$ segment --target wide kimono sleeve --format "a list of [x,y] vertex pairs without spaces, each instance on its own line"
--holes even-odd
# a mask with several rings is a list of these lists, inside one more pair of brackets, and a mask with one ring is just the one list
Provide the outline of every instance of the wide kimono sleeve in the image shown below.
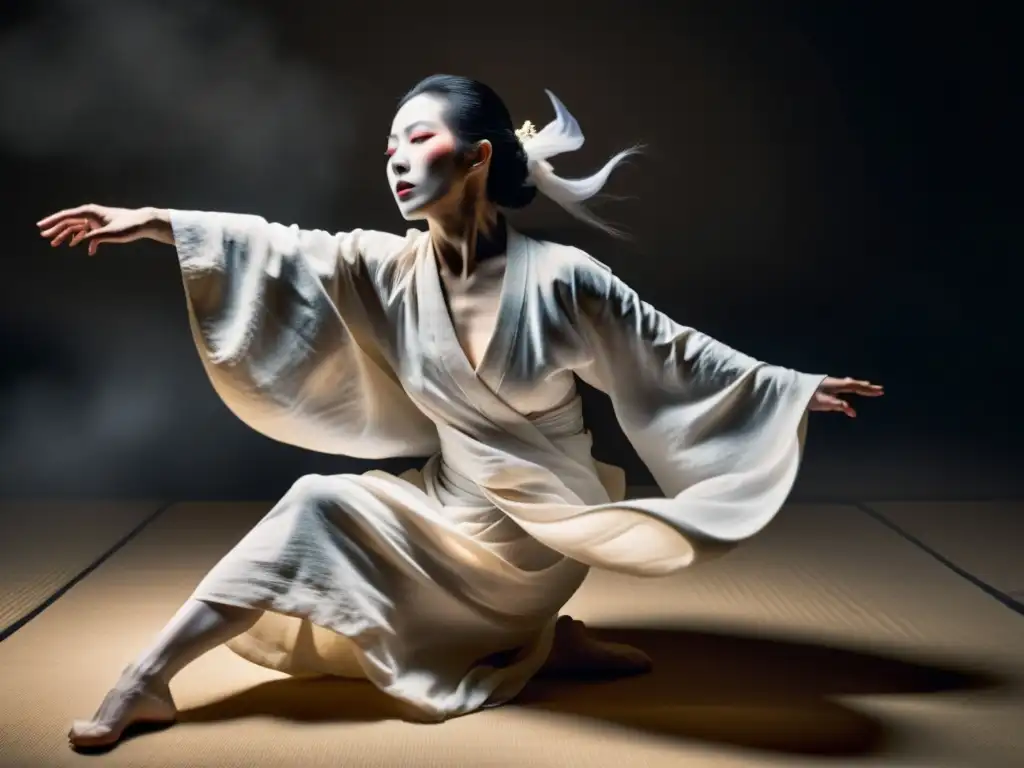
[[394,263],[413,238],[361,230],[333,233],[271,223],[258,216],[173,210],[170,216],[184,286],[192,334],[214,389],[231,411],[250,427],[277,441],[321,452],[367,458],[427,455],[437,450],[437,429],[408,398],[397,376],[394,362],[395,316],[399,292]]
[[620,426],[667,498],[624,504],[649,513],[678,532],[686,544],[660,564],[636,562],[627,571],[668,571],[708,555],[719,554],[761,530],[778,512],[791,491],[799,469],[805,437],[808,406],[824,375],[808,374],[759,361],[665,315],[647,303],[603,265],[588,259],[574,270],[571,303],[587,357],[576,373],[609,396]]

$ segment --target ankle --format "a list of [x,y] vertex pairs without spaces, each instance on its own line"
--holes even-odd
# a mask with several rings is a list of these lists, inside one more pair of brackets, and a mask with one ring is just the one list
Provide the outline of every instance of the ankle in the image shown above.
[[166,678],[167,666],[156,660],[143,658],[131,664],[122,672],[122,678],[147,687],[166,687],[169,682]]

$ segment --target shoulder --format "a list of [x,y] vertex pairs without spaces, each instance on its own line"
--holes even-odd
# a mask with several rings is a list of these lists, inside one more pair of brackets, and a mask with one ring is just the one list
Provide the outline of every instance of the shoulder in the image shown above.
[[352,265],[361,265],[374,280],[383,285],[393,284],[411,270],[417,248],[421,240],[427,234],[419,230],[410,229],[403,235],[373,230],[356,229],[346,233],[340,240],[341,259]]
[[557,293],[573,300],[606,296],[616,278],[610,267],[595,258],[585,251],[577,247],[539,240],[530,240],[534,257],[532,260],[538,280],[542,285],[549,286]]
[[548,241],[529,239],[530,244],[534,257],[533,262],[539,278],[561,284],[571,284],[607,281],[613,274],[611,268],[580,248]]
[[417,240],[425,233],[411,228],[403,235],[375,230],[356,229],[339,235],[342,259],[353,262],[360,261],[378,267],[395,262],[406,252],[412,250]]

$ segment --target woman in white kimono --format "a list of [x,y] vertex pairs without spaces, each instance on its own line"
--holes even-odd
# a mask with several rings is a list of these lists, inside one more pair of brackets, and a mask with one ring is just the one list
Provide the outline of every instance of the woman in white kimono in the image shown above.
[[[463,77],[435,76],[421,83],[401,101],[388,139],[387,176],[404,218],[426,220],[429,228],[402,236],[358,230],[335,234],[283,226],[250,215],[82,206],[39,221],[41,234],[55,245],[121,243],[147,237],[177,247],[194,340],[216,392],[240,419],[272,439],[322,452],[362,457],[430,456],[421,472],[303,477],[211,571],[149,649],[127,668],[91,720],[75,722],[68,737],[75,748],[113,745],[131,723],[175,719],[168,682],[183,666],[222,642],[249,660],[290,674],[363,677],[396,699],[411,719],[435,721],[508,702],[541,670],[642,672],[650,661],[637,649],[600,643],[560,611],[593,566],[646,577],[664,575],[730,548],[760,531],[779,510],[796,479],[808,409],[855,414],[841,394],[879,395],[882,389],[866,382],[807,374],[759,362],[665,316],[643,301],[605,266],[575,248],[527,238],[508,226],[499,209],[523,207],[539,190],[585,221],[605,227],[584,208],[628,150],[587,180],[558,178],[547,159],[583,144],[578,124],[551,93],[557,118],[542,131],[514,130],[507,108],[491,89]],[[594,461],[575,385],[576,375],[609,395],[622,428],[666,496],[625,501],[622,472]]]

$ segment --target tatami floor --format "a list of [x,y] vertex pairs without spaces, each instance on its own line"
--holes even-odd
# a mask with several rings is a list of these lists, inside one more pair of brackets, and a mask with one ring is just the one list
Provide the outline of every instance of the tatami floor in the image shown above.
[[567,610],[650,653],[656,662],[652,675],[612,683],[537,683],[515,704],[432,726],[397,721],[388,701],[364,683],[286,680],[218,649],[185,670],[172,685],[183,722],[167,730],[136,736],[105,756],[82,756],[68,750],[65,735],[70,719],[90,714],[117,674],[184,600],[200,577],[269,507],[258,503],[177,503],[162,509],[159,501],[80,504],[7,502],[0,511],[0,626],[6,635],[0,645],[0,764],[24,768],[72,766],[403,766],[651,767],[656,766],[896,766],[976,768],[1024,766],[1024,568],[1017,556],[1024,529],[1021,503],[789,505],[765,533],[727,557],[671,578],[646,581],[594,572]]

